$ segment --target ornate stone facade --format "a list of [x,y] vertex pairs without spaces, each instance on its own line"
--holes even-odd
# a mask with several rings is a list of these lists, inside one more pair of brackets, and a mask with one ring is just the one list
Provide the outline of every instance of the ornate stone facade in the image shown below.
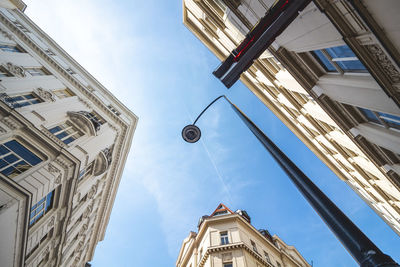
[[[14,153],[28,153],[30,157],[20,155],[33,161],[10,174],[0,173],[0,192],[8,192],[0,197],[1,215],[6,223],[0,225],[0,236],[7,236],[10,243],[0,249],[1,266],[83,266],[93,258],[95,247],[103,238],[121,176],[121,169],[127,156],[138,118],[113,96],[50,38],[45,34],[19,9],[5,9],[0,2],[0,43],[10,49],[5,53],[0,53],[0,64],[5,74],[0,80],[0,143],[15,142],[21,148]],[[118,108],[122,116],[117,116],[110,110],[109,105]],[[104,164],[101,174],[95,172],[95,166]],[[42,40],[40,47],[32,37]],[[17,7],[22,3],[13,0]],[[101,117],[101,124],[95,116]],[[103,155],[99,161],[99,154]]]

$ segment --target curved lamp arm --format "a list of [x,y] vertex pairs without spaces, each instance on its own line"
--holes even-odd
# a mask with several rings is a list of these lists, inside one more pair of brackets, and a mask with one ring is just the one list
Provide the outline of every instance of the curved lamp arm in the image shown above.
[[356,226],[328,197],[299,169],[264,133],[235,105],[223,94],[214,100],[202,111],[193,124],[186,126],[182,131],[182,136],[185,141],[192,143],[196,142],[200,139],[201,133],[199,128],[195,124],[205,111],[220,98],[225,98],[240,118],[252,132],[285,172],[297,188],[320,216],[335,235],[361,267],[400,267],[390,256],[385,254]]

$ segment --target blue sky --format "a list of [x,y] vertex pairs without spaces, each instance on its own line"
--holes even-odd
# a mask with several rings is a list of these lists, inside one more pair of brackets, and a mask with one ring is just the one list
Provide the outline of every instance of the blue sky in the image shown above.
[[257,140],[224,101],[217,102],[197,123],[202,130],[202,141],[195,144],[187,144],[180,137],[182,127],[190,123],[207,104],[218,95],[227,94],[290,158],[385,252],[400,263],[400,239],[349,187],[342,182],[244,86],[239,82],[228,91],[211,73],[219,63],[215,56],[182,25],[182,0],[167,1],[155,0],[138,1],[84,0],[25,0],[28,6],[26,13],[73,57],[140,118],[104,241],[99,243],[92,263],[94,267],[149,266],[174,266],[182,240],[192,231],[196,231],[197,222],[200,216],[211,213],[221,201],[232,209],[245,209],[252,218],[253,225],[257,228],[266,228],[273,234],[277,234],[287,243],[295,246],[309,262],[313,261],[314,266],[357,266],[355,262],[287,178]]

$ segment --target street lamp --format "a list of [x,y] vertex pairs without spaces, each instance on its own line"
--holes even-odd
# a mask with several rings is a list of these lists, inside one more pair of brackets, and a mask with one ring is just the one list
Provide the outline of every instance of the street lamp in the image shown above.
[[205,111],[220,98],[227,100],[235,112],[268,151],[293,182],[297,188],[320,216],[339,240],[361,267],[400,267],[390,256],[383,253],[355,224],[326,196],[298,167],[269,139],[245,114],[224,95],[222,95],[213,100],[200,114],[196,119],[194,123],[183,128],[182,132],[182,136],[184,140],[190,143],[195,143],[201,138],[201,131],[195,124]]

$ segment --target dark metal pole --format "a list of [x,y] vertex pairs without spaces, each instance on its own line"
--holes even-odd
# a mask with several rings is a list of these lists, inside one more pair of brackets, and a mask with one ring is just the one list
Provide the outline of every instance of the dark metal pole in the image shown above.
[[327,196],[283,153],[248,117],[226,98],[229,102],[234,110],[242,120],[274,158],[314,209],[320,216],[340,241],[361,267],[400,267],[390,256],[383,253]]

